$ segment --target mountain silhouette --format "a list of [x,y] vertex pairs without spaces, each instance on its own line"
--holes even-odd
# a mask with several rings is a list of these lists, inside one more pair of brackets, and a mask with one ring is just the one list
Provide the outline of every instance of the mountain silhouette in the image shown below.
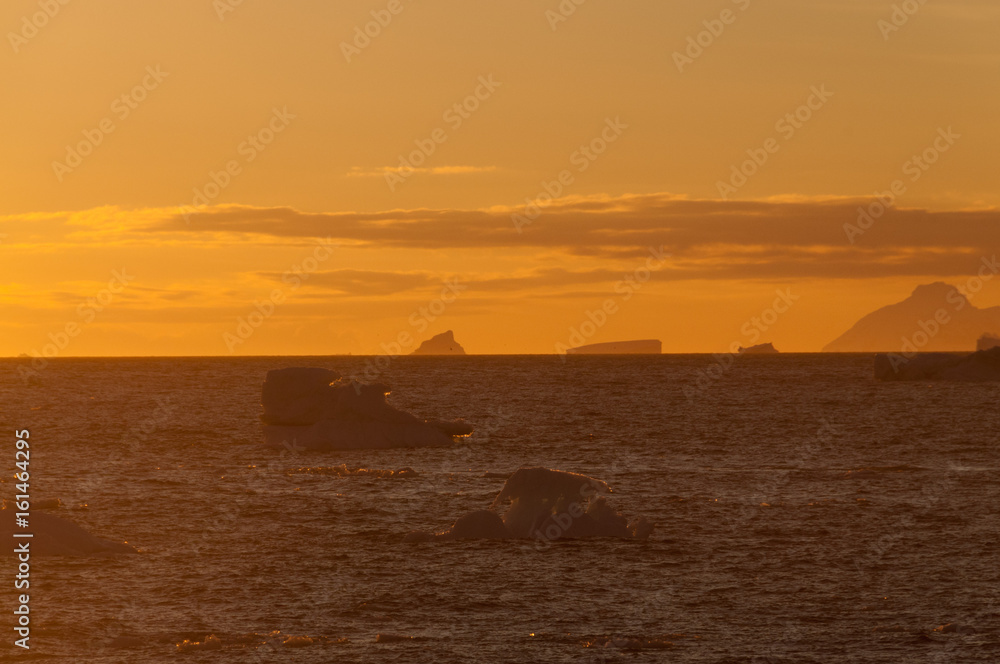
[[983,334],[1000,332],[1000,307],[976,308],[957,287],[941,282],[918,286],[908,298],[901,302],[883,307],[865,316],[842,335],[824,347],[824,352],[905,352],[928,351],[972,351]]

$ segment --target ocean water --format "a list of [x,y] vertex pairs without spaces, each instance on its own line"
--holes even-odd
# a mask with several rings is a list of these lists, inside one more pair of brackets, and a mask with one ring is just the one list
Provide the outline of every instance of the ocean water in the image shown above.
[[[366,357],[53,360],[30,385],[16,374],[17,360],[0,361],[0,419],[7,434],[3,496],[13,495],[14,429],[30,429],[32,499],[61,499],[55,513],[80,523],[97,535],[134,544],[142,553],[113,559],[35,558],[32,562],[30,654],[12,647],[14,558],[2,557],[5,638],[0,659],[72,662],[696,662],[701,663],[1000,662],[1000,384],[875,383],[869,355],[748,356],[708,377],[711,355],[653,357],[519,357],[399,358],[378,378],[392,386],[391,403],[424,416],[465,417],[479,428],[452,448],[308,453],[265,449],[258,419],[260,386],[269,368],[322,365],[348,375],[363,372]],[[627,516],[645,515],[657,524],[649,541],[463,542],[403,543],[409,530],[442,530],[464,513],[488,506],[510,472],[525,464],[581,472],[610,482],[613,504]],[[179,651],[176,644],[215,634],[221,649]],[[408,469],[409,477],[349,471]],[[282,644],[288,636],[310,636],[302,648]]]

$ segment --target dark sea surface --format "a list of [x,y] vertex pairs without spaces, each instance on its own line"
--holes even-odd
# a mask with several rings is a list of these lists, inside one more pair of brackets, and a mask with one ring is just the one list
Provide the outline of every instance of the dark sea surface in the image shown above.
[[[702,373],[716,362],[711,355],[626,356],[397,358],[378,379],[392,386],[391,403],[425,417],[466,417],[478,431],[451,448],[294,452],[264,448],[260,422],[260,388],[267,370],[289,366],[325,366],[346,375],[363,373],[367,357],[54,360],[28,383],[16,373],[20,360],[0,360],[0,415],[5,433],[2,496],[13,497],[14,429],[30,429],[32,500],[61,499],[53,513],[74,520],[98,536],[131,543],[142,553],[110,559],[36,558],[31,561],[31,653],[13,647],[15,558],[2,556],[3,661],[63,662],[529,662],[870,663],[1000,662],[1000,384],[876,383],[870,355],[745,356],[712,377]],[[580,472],[608,481],[615,492],[608,499],[629,518],[643,514],[657,524],[650,540],[497,541],[403,543],[409,530],[442,530],[468,511],[488,507],[509,473],[526,464]],[[216,635],[223,648],[180,652],[176,644]],[[403,478],[343,472],[347,470],[412,468],[417,475]],[[288,636],[310,636],[303,648],[282,644]]]

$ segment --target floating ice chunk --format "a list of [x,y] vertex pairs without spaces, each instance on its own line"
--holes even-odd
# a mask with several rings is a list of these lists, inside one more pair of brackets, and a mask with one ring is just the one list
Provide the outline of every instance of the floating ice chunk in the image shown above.
[[780,352],[774,347],[773,343],[766,343],[754,345],[746,348],[739,346],[738,351],[739,354],[777,354]]
[[329,398],[325,388],[341,377],[335,371],[321,368],[287,368],[268,372],[262,390],[262,403],[264,412],[261,418],[265,424],[305,425],[315,423],[325,416],[328,406]]
[[977,340],[977,350],[981,351],[984,350],[988,350],[992,348],[1000,347],[1000,336],[990,333],[986,333]]
[[907,358],[902,355],[894,353],[876,355],[874,366],[875,379],[887,381],[929,380],[984,381],[1000,381],[1000,346],[964,355],[945,353],[920,353]]
[[404,541],[413,542],[441,539],[447,540],[484,539],[509,539],[511,535],[500,516],[496,512],[489,510],[477,510],[459,518],[449,530],[434,534],[418,532],[414,532],[407,535]]
[[511,503],[503,517],[493,510],[479,510],[461,517],[449,530],[434,534],[414,532],[407,535],[406,541],[424,541],[440,539],[501,539],[510,538],[552,540],[568,538],[609,537],[632,539],[647,539],[654,526],[642,516],[630,522],[613,508],[601,494],[612,493],[607,483],[581,474],[543,468],[522,468],[509,477],[501,491],[494,500],[492,508],[496,509]]
[[609,537],[646,539],[654,527],[643,516],[628,523],[625,517],[612,508],[605,498],[599,494],[612,492],[606,482],[576,473],[536,467],[519,469],[507,481],[492,505],[496,507],[510,500],[511,506],[503,518],[505,526],[512,536],[551,540],[563,538],[596,537]]
[[454,436],[469,435],[473,428],[462,420],[420,419],[389,404],[386,399],[391,389],[380,383],[368,384],[337,377],[336,373],[325,369],[291,368],[269,371],[262,390],[263,421],[265,438],[269,445],[314,449],[417,447],[452,444]]
[[[583,514],[590,499],[601,493],[612,493],[606,482],[575,473],[537,467],[519,469],[507,480],[503,488],[494,501],[492,507],[496,508],[510,501],[510,507],[504,517],[505,525],[514,537],[530,537],[549,520],[561,514],[568,516],[571,524]],[[580,512],[576,517],[570,512]]]
[[[103,557],[127,553],[136,553],[136,549],[126,543],[116,542],[96,537],[72,521],[43,512],[33,511],[28,518],[29,527],[25,528],[17,527],[15,510],[6,506],[0,512],[0,537],[9,542],[30,541],[30,550],[33,555],[44,555],[78,557]],[[33,533],[32,539],[13,540],[13,533]],[[13,553],[14,546],[3,549],[9,555]]]

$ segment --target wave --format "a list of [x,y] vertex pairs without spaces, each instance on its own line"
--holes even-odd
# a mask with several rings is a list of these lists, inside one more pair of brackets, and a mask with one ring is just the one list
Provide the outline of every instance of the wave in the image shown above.
[[397,470],[360,467],[353,469],[344,464],[338,466],[326,467],[306,467],[290,470],[288,474],[302,474],[334,476],[344,477],[359,476],[373,477],[382,479],[389,478],[413,478],[418,476],[417,472],[408,466]]

